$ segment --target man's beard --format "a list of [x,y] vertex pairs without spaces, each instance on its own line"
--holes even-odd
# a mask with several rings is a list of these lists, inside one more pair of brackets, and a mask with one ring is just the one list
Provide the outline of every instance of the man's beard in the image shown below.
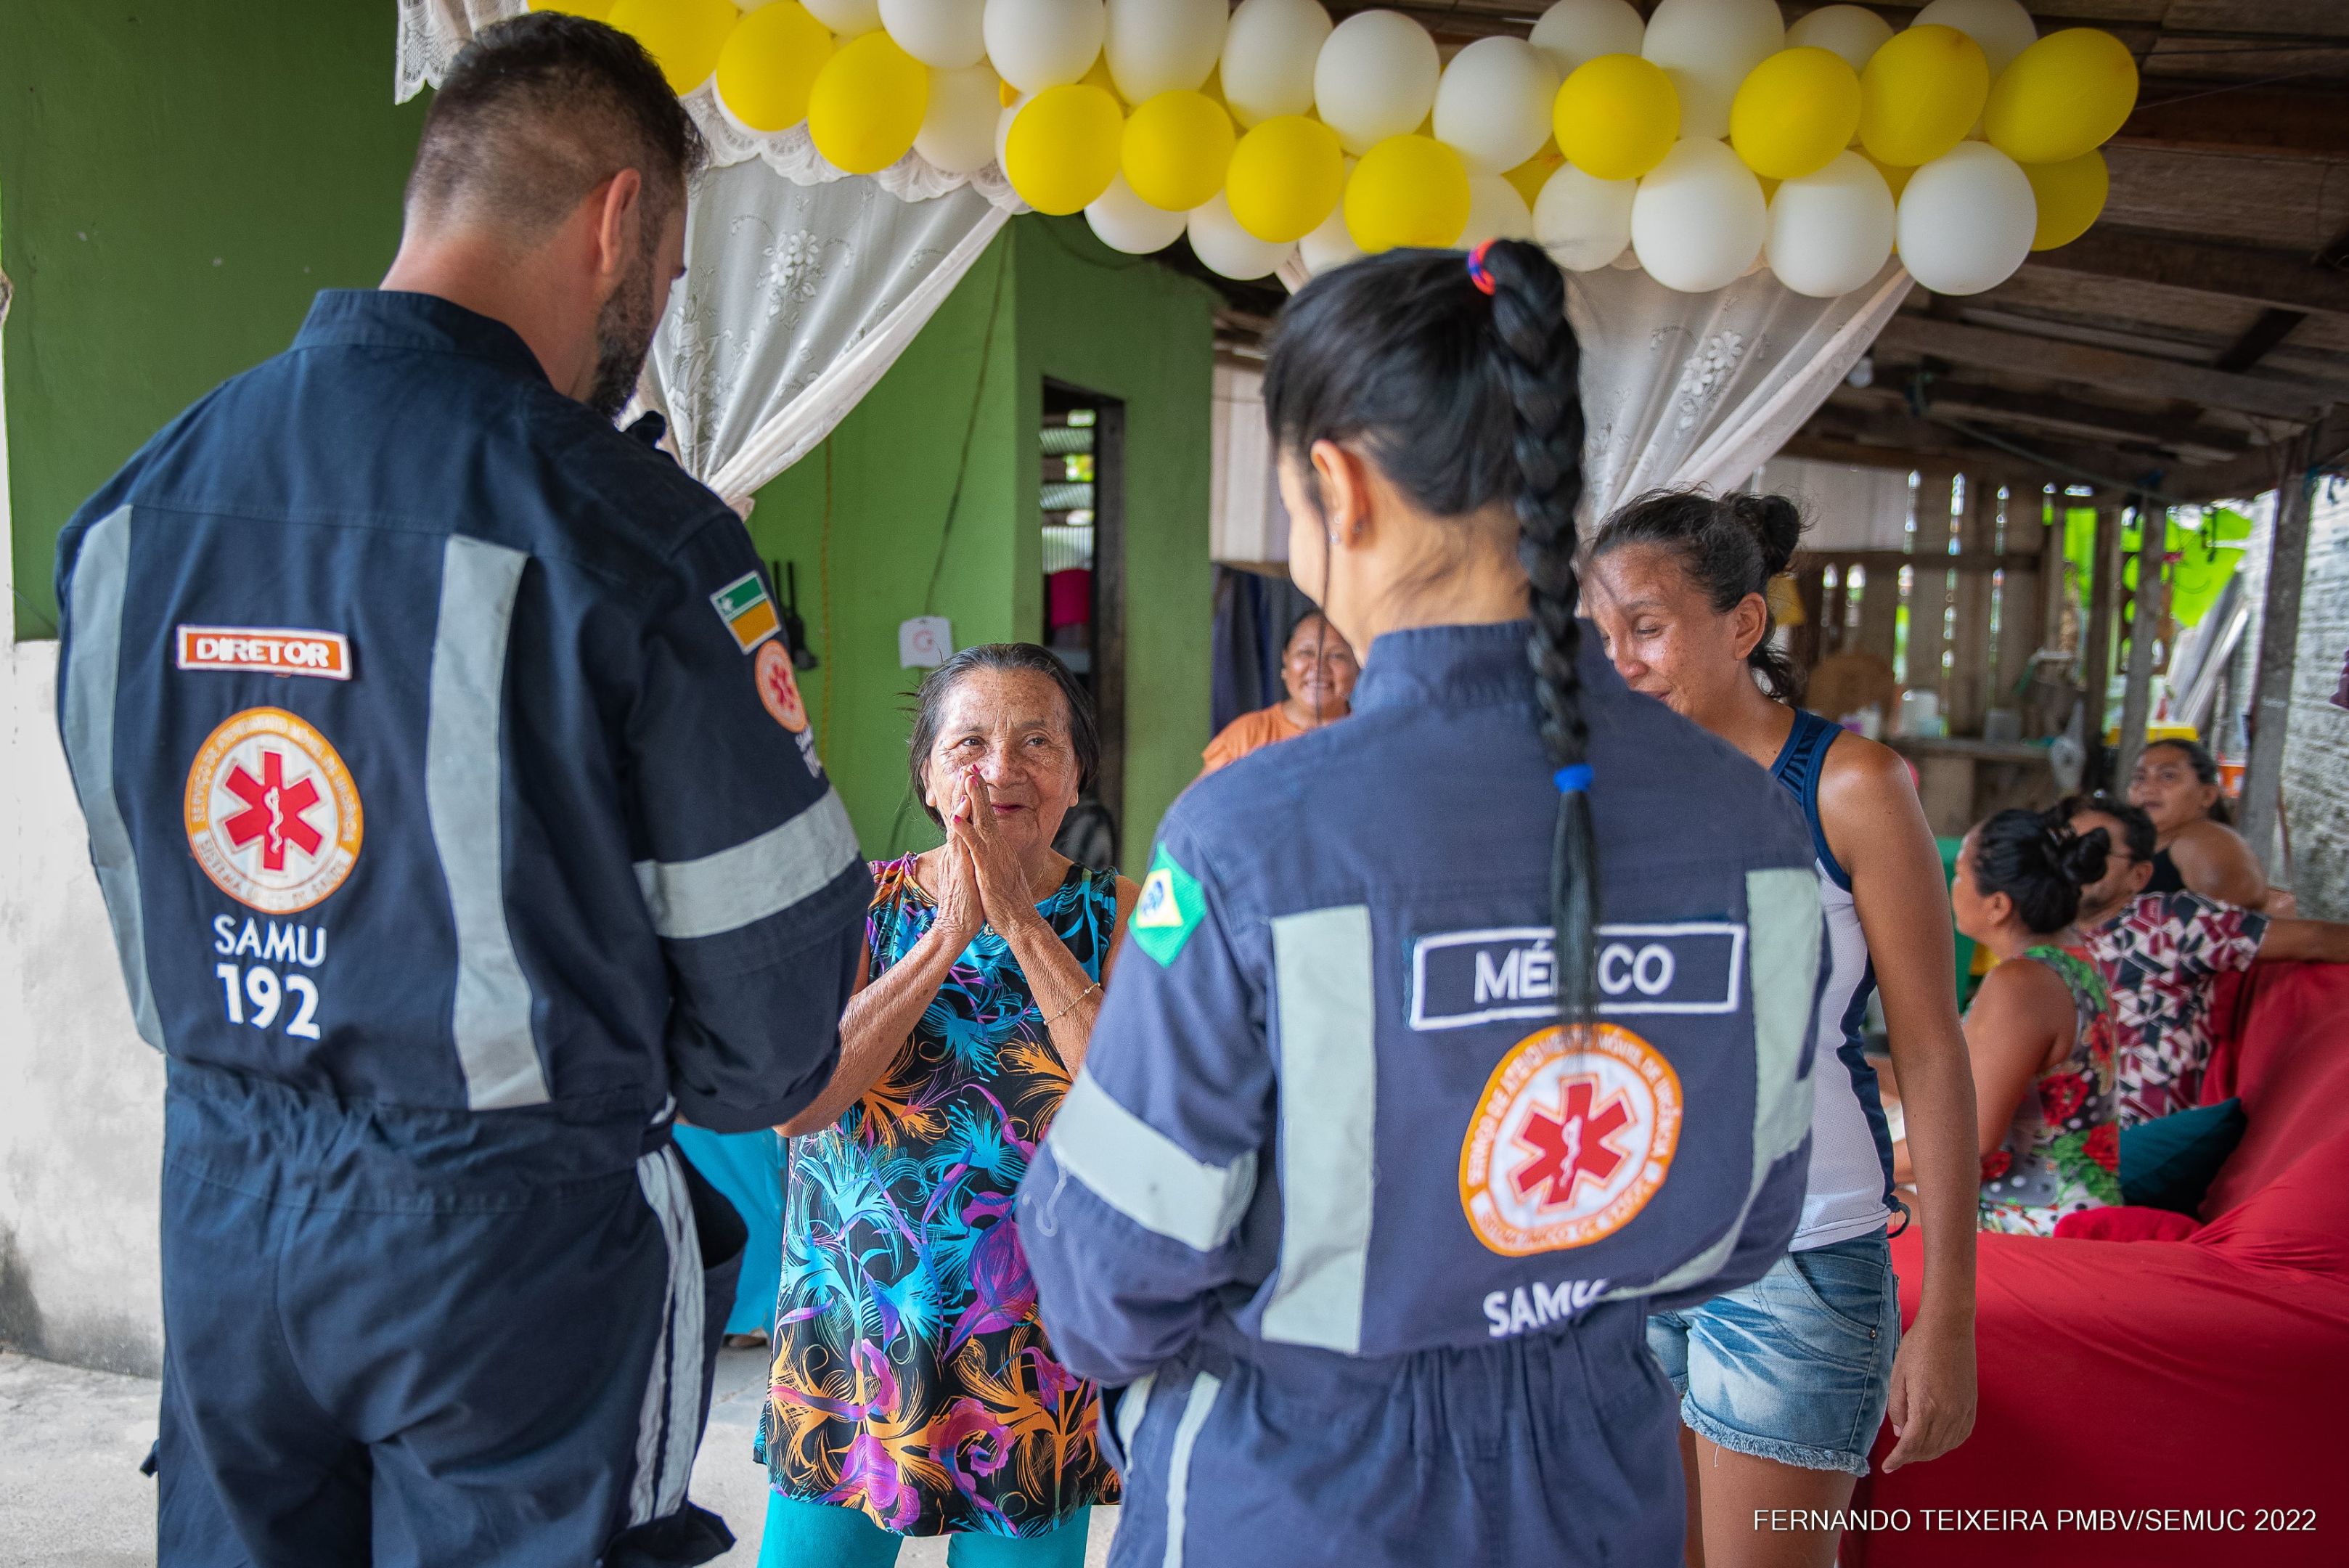
[[616,289],[602,308],[596,326],[597,357],[595,379],[584,401],[600,416],[615,420],[634,393],[657,324],[653,312],[653,258],[646,256],[622,278]]

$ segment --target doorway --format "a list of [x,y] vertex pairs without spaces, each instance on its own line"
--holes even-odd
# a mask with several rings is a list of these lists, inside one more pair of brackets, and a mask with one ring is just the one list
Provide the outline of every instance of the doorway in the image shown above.
[[1056,843],[1061,853],[1099,870],[1116,864],[1123,811],[1125,721],[1124,576],[1123,466],[1123,402],[1047,378],[1044,382],[1040,437],[1042,611],[1040,640],[1058,656],[1092,699],[1100,738],[1100,756],[1092,786],[1071,813]]

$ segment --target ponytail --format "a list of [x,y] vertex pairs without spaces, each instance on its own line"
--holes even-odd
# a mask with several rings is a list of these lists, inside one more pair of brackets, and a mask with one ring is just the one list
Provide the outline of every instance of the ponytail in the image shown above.
[[1392,250],[1321,275],[1284,306],[1269,346],[1263,390],[1275,451],[1300,459],[1319,440],[1351,443],[1421,509],[1440,519],[1465,518],[1504,500],[1515,509],[1534,626],[1528,647],[1541,713],[1540,732],[1561,797],[1552,854],[1551,894],[1560,1014],[1569,1023],[1595,1017],[1599,877],[1589,798],[1588,732],[1581,711],[1575,512],[1582,489],[1578,348],[1565,315],[1565,279],[1544,250],[1527,243],[1498,240],[1472,253]]

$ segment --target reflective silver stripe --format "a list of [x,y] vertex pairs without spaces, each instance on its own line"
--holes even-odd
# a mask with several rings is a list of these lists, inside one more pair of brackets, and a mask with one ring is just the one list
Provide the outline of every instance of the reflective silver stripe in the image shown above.
[[1756,1079],[1753,1166],[1748,1190],[1734,1220],[1700,1255],[1650,1284],[1608,1293],[1607,1300],[1673,1292],[1717,1274],[1741,1238],[1747,1214],[1776,1162],[1799,1147],[1811,1125],[1816,1082],[1801,1067],[1814,1039],[1823,926],[1816,873],[1809,869],[1769,869],[1746,874],[1747,916]]
[[1375,1177],[1376,1058],[1371,931],[1368,908],[1356,904],[1278,917],[1272,921],[1279,1050],[1282,1241],[1275,1288],[1262,1314],[1260,1332],[1266,1339],[1359,1354]]
[[675,1513],[683,1506],[699,1435],[700,1376],[706,1330],[702,1262],[687,1187],[674,1146],[666,1146],[636,1161],[640,1188],[660,1226],[670,1262],[660,1329],[652,1348],[636,1449],[636,1465],[630,1490],[629,1521],[632,1526]]
[[1204,1252],[1224,1244],[1245,1210],[1255,1190],[1256,1155],[1249,1150],[1225,1167],[1204,1163],[1119,1103],[1081,1068],[1054,1118],[1047,1142],[1063,1169],[1133,1223]]
[[1116,1433],[1128,1469],[1134,1462],[1134,1447],[1155,1381],[1155,1373],[1145,1373],[1124,1389],[1119,1398]]
[[532,993],[516,957],[507,920],[503,888],[502,726],[508,640],[516,592],[528,557],[519,551],[452,534],[446,542],[429,681],[425,768],[427,814],[450,902],[459,960],[451,1029],[473,1110],[544,1104],[550,1096],[532,1029]]
[[1165,1545],[1163,1559],[1164,1568],[1183,1568],[1190,1464],[1198,1434],[1207,1420],[1220,1388],[1220,1380],[1206,1372],[1195,1373],[1174,1436],[1166,1483]]
[[634,868],[657,935],[671,940],[698,939],[737,929],[784,910],[825,887],[857,859],[860,853],[853,826],[836,793],[829,787],[818,801],[775,828],[730,848],[687,862],[637,862]]
[[70,655],[66,670],[61,716],[64,744],[88,830],[92,859],[110,923],[138,1033],[160,1051],[165,1043],[149,976],[144,942],[144,915],[140,871],[115,791],[113,774],[123,599],[127,585],[132,515],[127,504],[88,527],[75,563],[68,600]]

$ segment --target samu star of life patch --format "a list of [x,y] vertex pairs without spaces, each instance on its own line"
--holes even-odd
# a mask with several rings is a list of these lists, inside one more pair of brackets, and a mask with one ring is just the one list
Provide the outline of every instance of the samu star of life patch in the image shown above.
[[1204,918],[1205,907],[1202,885],[1160,845],[1128,924],[1133,940],[1163,967],[1171,965]]
[[757,571],[742,575],[710,596],[710,602],[744,654],[750,654],[779,632],[779,620],[771,598]]

